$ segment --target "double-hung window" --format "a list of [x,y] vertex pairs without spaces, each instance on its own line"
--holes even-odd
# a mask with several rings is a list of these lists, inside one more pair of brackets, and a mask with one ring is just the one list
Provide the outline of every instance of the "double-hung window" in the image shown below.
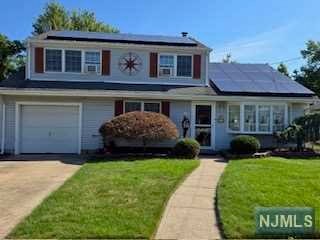
[[79,50],[65,50],[65,72],[79,73],[82,69],[82,52]]
[[256,106],[254,105],[244,105],[244,131],[247,132],[255,132],[256,130]]
[[192,77],[192,56],[190,55],[185,55],[165,54],[160,54],[159,59],[159,76],[166,77]]
[[192,56],[188,55],[178,55],[177,58],[177,76],[182,77],[191,77],[192,75]]
[[61,72],[62,70],[62,50],[52,49],[46,49],[45,54],[45,71],[52,72]]
[[152,102],[134,101],[126,101],[124,107],[125,108],[124,111],[125,113],[135,111],[143,111],[160,113],[160,103],[158,102]]
[[85,54],[85,72],[88,73],[100,73],[100,65],[101,67],[100,58],[100,52],[96,51],[86,51]]
[[281,105],[277,106],[273,106],[273,131],[280,131],[284,130],[285,126],[285,106]]
[[258,131],[261,132],[270,132],[271,130],[271,121],[270,116],[271,110],[271,106],[267,105],[259,105],[258,108]]
[[228,112],[228,121],[229,129],[232,131],[240,131],[240,105],[229,105]]
[[159,64],[159,76],[172,76],[174,75],[175,67],[175,63],[174,55],[160,55]]

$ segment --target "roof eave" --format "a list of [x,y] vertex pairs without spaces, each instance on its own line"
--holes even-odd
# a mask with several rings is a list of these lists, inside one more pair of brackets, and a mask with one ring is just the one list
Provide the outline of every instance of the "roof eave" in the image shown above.
[[[148,92],[134,91],[124,91],[102,90],[75,90],[53,89],[27,89],[5,88],[0,88],[0,95],[12,95],[35,96],[54,96],[77,97],[92,97],[115,98],[135,98],[148,99],[177,100],[194,101],[254,101],[262,101],[261,96],[243,96],[209,95],[193,95],[189,94],[185,95],[181,94],[174,94],[159,92],[152,91]],[[287,97],[271,96],[266,100],[264,96],[263,101],[271,102],[275,101],[276,102],[282,101],[291,102],[312,103],[318,99],[314,97]]]

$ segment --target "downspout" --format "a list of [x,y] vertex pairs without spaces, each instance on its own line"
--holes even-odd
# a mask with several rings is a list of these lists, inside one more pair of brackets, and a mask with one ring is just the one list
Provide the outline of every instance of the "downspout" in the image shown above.
[[5,125],[6,115],[5,117],[6,110],[6,106],[4,102],[2,105],[2,129],[1,144],[1,152],[0,154],[3,155],[5,150]]

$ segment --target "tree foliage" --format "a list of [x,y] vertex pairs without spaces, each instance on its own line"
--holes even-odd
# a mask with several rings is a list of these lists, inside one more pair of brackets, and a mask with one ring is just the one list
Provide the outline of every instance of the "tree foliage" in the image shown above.
[[306,49],[301,51],[302,56],[306,61],[306,65],[305,65],[300,68],[300,72],[296,71],[294,72],[294,76],[295,80],[302,84],[313,91],[319,96],[320,96],[320,42],[309,40],[306,45]]
[[62,5],[54,1],[50,1],[44,8],[43,13],[39,15],[33,25],[34,30],[32,34],[37,35],[52,30],[72,30],[102,32],[119,32],[119,30],[109,25],[104,23],[97,20],[94,13],[86,10],[74,10],[70,12],[65,9]]
[[1,34],[0,35],[0,80],[2,80],[6,78],[11,73],[15,71],[24,65],[24,57],[22,53],[25,49],[25,48],[22,42],[16,40],[12,41],[9,40],[5,35]]
[[277,68],[278,71],[283,74],[289,77],[289,72],[286,65],[284,63],[280,63]]
[[315,142],[320,140],[320,113],[315,113],[313,114],[308,114],[304,116],[302,116],[294,120],[294,122],[290,125],[282,132],[277,136],[279,138],[280,142],[286,143],[287,142],[295,142],[297,146],[296,147],[298,151],[304,150],[303,149],[303,147],[305,143],[310,142]]
[[107,144],[107,139],[111,137],[114,138],[119,138],[139,140],[143,143],[144,147],[150,141],[158,141],[174,139],[178,138],[178,131],[175,124],[168,118],[162,114],[150,112],[140,112],[136,111],[123,114],[114,118],[110,121],[103,124],[100,128],[100,132],[104,140],[105,144]]

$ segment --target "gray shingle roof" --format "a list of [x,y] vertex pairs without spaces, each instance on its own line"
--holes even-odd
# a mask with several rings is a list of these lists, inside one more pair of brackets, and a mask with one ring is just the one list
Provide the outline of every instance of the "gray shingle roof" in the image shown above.
[[137,34],[119,33],[107,33],[95,32],[73,31],[50,31],[44,35],[46,39],[59,40],[89,41],[98,42],[105,42],[126,43],[143,44],[156,45],[179,46],[186,46],[193,47],[201,45],[198,41],[188,37],[172,36],[148,35]]
[[147,92],[164,93],[172,95],[178,94],[179,95],[216,95],[216,92],[211,87],[207,87],[176,85],[145,84],[130,84],[116,83],[94,82],[82,82],[60,81],[52,81],[24,80],[24,71],[20,71],[12,75],[6,80],[0,82],[0,87],[8,88],[25,89],[41,89],[46,90],[50,89],[55,90],[53,89],[61,90],[65,89],[74,90],[101,90],[122,91],[143,92]]
[[209,63],[209,77],[213,83],[212,86],[221,94],[246,95],[265,95],[269,96],[274,95],[314,95],[314,93],[297,82],[282,74],[266,64],[255,64],[223,63]]

